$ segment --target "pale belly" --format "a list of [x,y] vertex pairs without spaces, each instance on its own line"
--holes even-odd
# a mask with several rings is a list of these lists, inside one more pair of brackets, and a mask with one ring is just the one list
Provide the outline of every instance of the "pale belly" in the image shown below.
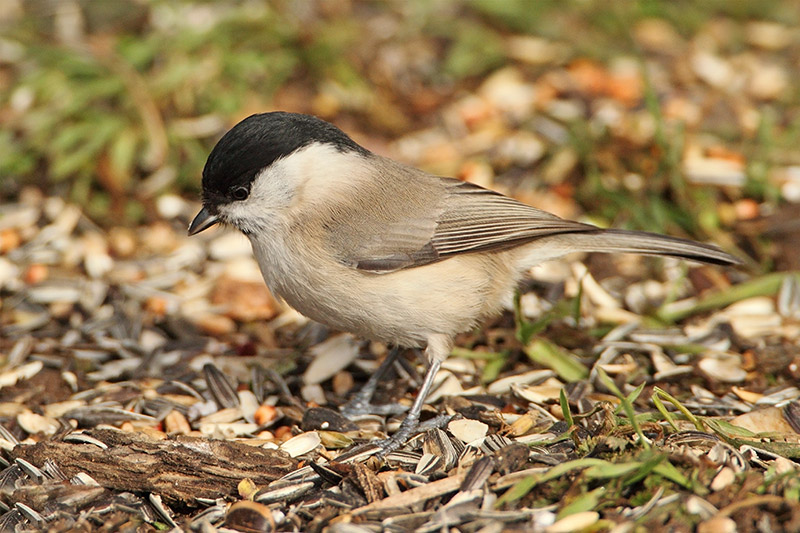
[[517,277],[512,271],[511,258],[500,254],[490,257],[473,254],[454,257],[441,262],[385,274],[363,272],[332,261],[321,264],[320,260],[294,253],[291,261],[274,254],[279,252],[253,242],[253,248],[269,289],[303,315],[337,330],[348,331],[369,339],[410,347],[422,347],[432,335],[453,335],[473,328],[481,319],[498,311],[505,295],[516,285]]

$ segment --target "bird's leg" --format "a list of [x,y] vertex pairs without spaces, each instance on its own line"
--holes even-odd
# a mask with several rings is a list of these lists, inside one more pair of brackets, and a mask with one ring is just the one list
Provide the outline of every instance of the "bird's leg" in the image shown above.
[[400,348],[395,346],[391,348],[381,364],[369,378],[365,385],[354,395],[348,403],[341,408],[341,412],[344,416],[349,417],[365,414],[377,414],[381,415],[398,414],[407,410],[403,405],[399,404],[373,405],[371,401],[377,388],[379,381],[382,379],[398,358],[401,352]]
[[379,443],[383,453],[388,453],[402,446],[405,442],[417,429],[419,425],[419,420],[422,407],[432,387],[436,375],[441,365],[441,361],[436,360],[431,363],[420,389],[418,392],[413,404],[399,428],[391,437]]
[[419,427],[419,421],[421,410],[431,390],[436,375],[441,366],[442,361],[449,355],[453,345],[452,337],[440,334],[428,336],[428,344],[424,353],[429,364],[428,370],[412,406],[398,430],[389,438],[377,444],[382,448],[381,454],[385,454],[397,449],[404,444],[406,440],[416,432]]

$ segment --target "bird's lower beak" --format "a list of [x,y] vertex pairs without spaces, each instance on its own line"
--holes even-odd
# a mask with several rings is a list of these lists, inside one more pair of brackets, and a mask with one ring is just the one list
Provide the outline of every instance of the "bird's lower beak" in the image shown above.
[[214,225],[220,221],[217,215],[211,213],[207,207],[203,207],[194,218],[188,229],[188,235],[191,236],[196,234]]

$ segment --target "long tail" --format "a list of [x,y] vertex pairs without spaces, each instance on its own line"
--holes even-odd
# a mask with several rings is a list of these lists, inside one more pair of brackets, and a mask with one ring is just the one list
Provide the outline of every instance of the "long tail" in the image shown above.
[[722,265],[739,265],[743,262],[736,257],[723,251],[715,246],[690,240],[646,232],[614,229],[583,229],[558,233],[530,241],[524,248],[521,264],[531,266],[575,252],[628,253],[663,256],[671,256],[689,260]]
[[647,255],[662,255],[721,265],[735,265],[742,264],[741,260],[734,256],[723,251],[715,246],[690,240],[646,232],[615,229],[604,229],[596,232],[576,233],[571,236],[576,239],[577,247],[585,251],[611,253],[633,253]]

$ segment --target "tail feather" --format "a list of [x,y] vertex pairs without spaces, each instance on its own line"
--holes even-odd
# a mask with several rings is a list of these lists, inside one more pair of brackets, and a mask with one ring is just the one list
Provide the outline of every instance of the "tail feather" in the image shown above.
[[723,251],[715,246],[686,239],[646,232],[615,229],[604,229],[596,232],[576,233],[571,236],[576,239],[577,248],[587,252],[622,253],[633,253],[647,255],[656,255],[671,256],[690,260],[721,265],[739,265],[743,262],[736,257]]

